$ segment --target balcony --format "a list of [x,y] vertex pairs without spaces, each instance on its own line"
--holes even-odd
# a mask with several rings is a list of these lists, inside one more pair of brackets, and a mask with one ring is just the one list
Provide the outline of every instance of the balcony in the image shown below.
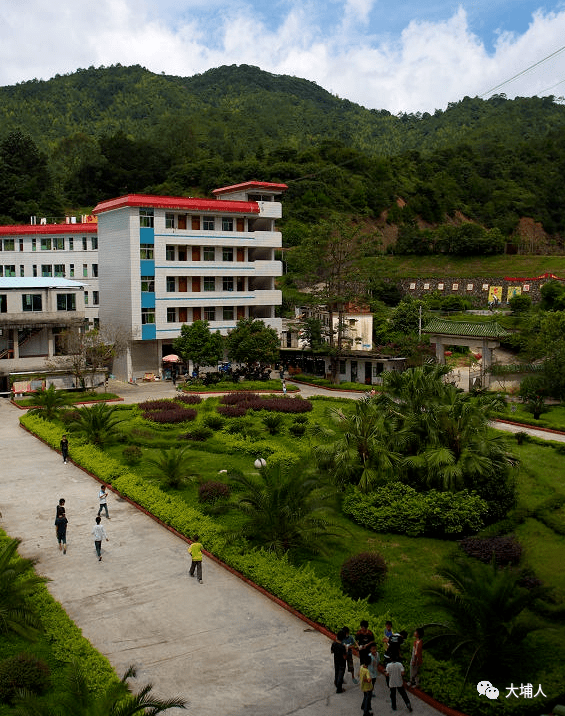
[[27,328],[31,326],[58,326],[81,325],[84,323],[85,317],[84,311],[59,311],[55,312],[37,311],[33,312],[16,312],[0,314],[0,328]]

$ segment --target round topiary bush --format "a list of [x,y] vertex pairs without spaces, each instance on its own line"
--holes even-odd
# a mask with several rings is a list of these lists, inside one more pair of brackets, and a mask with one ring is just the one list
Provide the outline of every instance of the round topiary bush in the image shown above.
[[32,654],[22,653],[0,662],[0,701],[5,703],[13,700],[18,690],[25,690],[38,695],[47,691],[50,686],[50,670],[46,663]]
[[367,598],[372,601],[377,597],[379,589],[386,577],[387,569],[384,558],[376,552],[364,552],[348,558],[343,564],[340,571],[340,575],[343,591],[353,599]]

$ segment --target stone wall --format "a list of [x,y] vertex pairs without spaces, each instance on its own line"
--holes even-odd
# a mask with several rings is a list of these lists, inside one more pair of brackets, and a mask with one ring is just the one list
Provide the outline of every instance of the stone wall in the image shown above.
[[506,304],[513,295],[520,294],[528,295],[534,303],[541,301],[540,288],[551,279],[565,280],[546,273],[546,275],[533,278],[519,277],[497,277],[458,277],[402,279],[398,282],[403,294],[411,295],[417,298],[424,298],[437,290],[442,296],[458,296],[472,300],[475,306],[486,306],[493,295],[495,290],[500,304]]

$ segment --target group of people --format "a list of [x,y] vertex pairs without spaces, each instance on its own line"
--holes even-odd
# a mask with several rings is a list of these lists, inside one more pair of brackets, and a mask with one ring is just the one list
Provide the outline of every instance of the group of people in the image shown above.
[[[337,632],[336,639],[332,644],[331,649],[334,659],[335,676],[334,681],[337,693],[342,693],[346,668],[350,674],[354,684],[359,684],[363,695],[362,708],[364,716],[372,716],[371,706],[380,658],[374,634],[369,628],[368,621],[362,620],[354,638],[350,633],[349,627],[344,627]],[[408,637],[407,631],[395,632],[390,621],[386,621],[383,635],[384,653],[383,664],[387,686],[389,690],[392,710],[396,710],[397,692],[401,697],[410,713],[413,709],[404,685],[405,668],[402,662],[402,647]],[[410,662],[410,686],[419,685],[419,673],[422,662],[424,629],[415,629]],[[352,649],[357,649],[360,663],[359,678],[355,678],[355,673]]]
[[[104,539],[108,542],[108,537],[105,529],[101,522],[100,514],[104,509],[107,519],[110,519],[108,509],[107,501],[108,495],[106,489],[106,485],[102,485],[98,494],[99,507],[98,513],[95,519],[95,525],[92,530],[92,534],[94,538],[95,551],[99,561],[102,561],[101,546]],[[65,499],[61,498],[56,508],[55,531],[59,550],[65,555],[67,551],[67,530],[68,520],[66,516]],[[65,463],[67,456],[63,455]]]

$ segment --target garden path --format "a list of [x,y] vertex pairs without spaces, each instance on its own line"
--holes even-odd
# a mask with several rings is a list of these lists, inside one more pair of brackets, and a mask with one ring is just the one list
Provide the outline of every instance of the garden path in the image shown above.
[[[103,543],[103,562],[96,560],[91,532],[97,510],[98,482],[72,464],[63,465],[60,455],[21,429],[17,423],[21,412],[3,398],[0,402],[0,456],[3,477],[0,490],[2,526],[10,536],[22,538],[21,552],[25,556],[38,558],[38,571],[51,579],[47,587],[95,647],[107,656],[120,675],[132,663],[139,669],[135,687],[152,681],[156,695],[164,697],[179,695],[189,699],[188,712],[196,716],[334,716],[359,713],[361,698],[359,687],[348,686],[345,694],[335,695],[329,639],[221,567],[205,559],[203,585],[187,576],[188,561],[185,542],[116,495],[109,496],[110,522],[103,518],[110,540]],[[171,383],[158,385],[109,387],[130,402],[175,394]],[[60,497],[65,497],[69,522],[67,555],[57,551],[54,528],[55,507]],[[383,676],[376,684],[375,713],[391,713]],[[433,716],[437,711],[413,695],[414,713],[418,716]],[[171,709],[171,716],[187,712]]]

